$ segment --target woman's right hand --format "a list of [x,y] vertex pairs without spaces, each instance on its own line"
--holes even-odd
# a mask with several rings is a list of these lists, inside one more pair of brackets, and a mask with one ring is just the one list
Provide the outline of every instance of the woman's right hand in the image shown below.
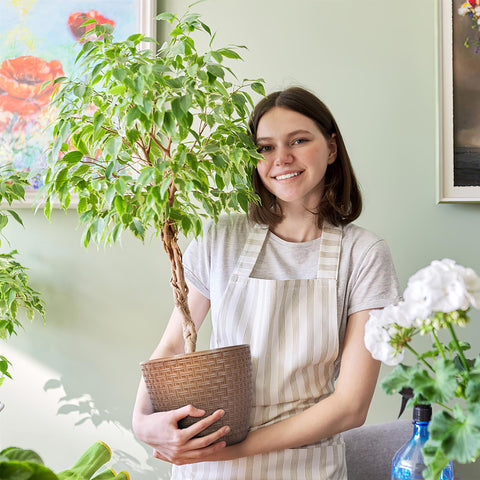
[[199,418],[205,416],[205,411],[189,405],[178,409],[166,412],[161,412],[134,415],[133,422],[133,428],[137,438],[153,447],[156,458],[178,465],[200,462],[227,446],[225,442],[219,440],[231,430],[228,426],[224,426],[212,433],[202,437],[195,438],[199,433],[223,417],[225,411],[219,410],[184,429],[178,429],[178,422],[185,417],[190,416]]

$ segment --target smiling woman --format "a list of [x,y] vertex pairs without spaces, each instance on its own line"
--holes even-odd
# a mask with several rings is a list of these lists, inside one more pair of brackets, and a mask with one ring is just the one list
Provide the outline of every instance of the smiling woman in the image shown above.
[[[189,304],[195,324],[200,327],[210,307],[212,311],[211,349],[249,343],[253,362],[254,393],[249,432],[244,441],[227,446],[225,440],[229,425],[214,428],[210,434],[197,439],[198,432],[216,424],[223,415],[222,409],[208,414],[194,405],[154,414],[141,384],[134,413],[134,428],[138,437],[153,447],[155,457],[173,463],[173,479],[261,480],[290,478],[340,480],[347,478],[342,431],[361,425],[365,420],[377,379],[379,363],[372,358],[362,342],[369,310],[384,307],[398,298],[398,284],[388,248],[383,240],[351,223],[361,212],[361,197],[340,132],[330,112],[314,95],[301,88],[292,88],[263,98],[251,115],[250,130],[262,156],[253,175],[263,203],[251,205],[248,215],[232,215],[206,227],[203,237],[193,241],[184,254],[185,275],[189,286]],[[165,333],[151,358],[161,358],[181,348],[181,330],[178,325],[179,310],[175,308]],[[191,427],[178,429],[178,423],[187,416],[204,417]]]
[[[362,199],[353,169],[341,133],[333,116],[326,105],[313,94],[301,88],[293,87],[270,95],[257,105],[251,117],[250,128],[253,136],[266,160],[260,163],[253,177],[255,190],[262,200],[261,206],[252,206],[251,215],[255,221],[272,225],[279,223],[282,218],[282,204],[264,183],[267,179],[261,178],[267,169],[267,165],[274,165],[273,173],[277,176],[287,174],[298,175],[303,169],[297,164],[298,171],[289,170],[299,159],[309,155],[312,164],[312,150],[324,148],[324,166],[313,164],[319,189],[313,188],[313,205],[303,205],[318,213],[318,226],[325,217],[334,225],[351,222],[358,218],[362,209]],[[310,177],[311,182],[315,183],[315,178]],[[286,161],[283,166],[279,165]]]

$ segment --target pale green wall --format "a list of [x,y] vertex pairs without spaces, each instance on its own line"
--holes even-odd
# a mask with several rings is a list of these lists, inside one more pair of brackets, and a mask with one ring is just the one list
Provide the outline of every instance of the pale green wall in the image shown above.
[[[403,0],[399,2],[344,0],[263,0],[211,0],[194,8],[204,14],[204,20],[218,32],[216,46],[232,43],[248,45],[244,63],[235,67],[241,77],[265,77],[269,91],[298,83],[313,90],[331,107],[342,130],[363,190],[366,208],[358,223],[388,239],[403,288],[409,275],[435,258],[449,257],[480,272],[480,257],[478,246],[480,205],[438,205],[436,199],[437,130],[436,0]],[[38,450],[50,466],[57,470],[67,467],[95,438],[103,439],[115,449],[115,468],[128,468],[134,479],[168,478],[168,466],[151,459],[151,451],[134,440],[130,430],[130,415],[139,376],[139,362],[148,357],[160,336],[172,306],[167,259],[158,241],[144,246],[126,235],[122,247],[83,250],[74,215],[56,211],[50,224],[42,216],[25,211],[25,230],[11,226],[8,234],[13,246],[22,252],[22,261],[30,267],[32,284],[43,292],[48,308],[46,327],[36,320],[7,345],[7,356],[14,361],[15,380],[0,387],[0,397],[8,406],[0,415],[0,446],[13,444]],[[373,423],[394,419],[399,401],[376,392],[368,422]],[[161,1],[166,10],[182,12],[188,1]],[[469,339],[477,353],[480,345],[480,328],[469,327]],[[97,411],[97,428],[89,420],[75,427],[76,422],[91,415],[89,399]],[[49,379],[61,379],[63,386],[44,390],[44,386]],[[83,400],[82,413],[73,411]],[[205,331],[200,345],[207,346]]]

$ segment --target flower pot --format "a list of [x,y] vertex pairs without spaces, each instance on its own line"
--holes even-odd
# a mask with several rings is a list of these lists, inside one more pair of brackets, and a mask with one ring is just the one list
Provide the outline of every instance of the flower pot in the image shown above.
[[[155,411],[167,411],[180,408],[190,404],[202,409],[209,415],[221,407],[226,415],[198,435],[203,436],[218,430],[222,425],[228,425],[232,431],[222,438],[230,445],[242,441],[248,433],[253,394],[252,365],[249,345],[239,345],[145,361],[141,366],[148,393]],[[186,428],[200,419],[189,416],[179,422],[179,428]]]

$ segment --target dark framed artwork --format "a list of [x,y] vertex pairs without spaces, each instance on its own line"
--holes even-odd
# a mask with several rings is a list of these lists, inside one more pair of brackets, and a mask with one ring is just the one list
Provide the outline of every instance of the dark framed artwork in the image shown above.
[[439,74],[440,112],[439,133],[440,137],[439,160],[439,202],[480,202],[480,0],[439,0],[439,39]]
[[[154,20],[156,0],[0,0],[0,94],[0,165],[10,164],[17,170],[32,172],[40,171],[46,164],[46,150],[51,139],[49,125],[55,112],[49,105],[53,88],[44,88],[44,82],[73,72],[75,59],[84,41],[80,38],[93,27],[81,25],[87,20],[94,18],[97,22],[114,26],[114,36],[123,39],[139,31],[155,38]],[[33,179],[27,195],[27,204],[34,199],[40,182]]]

